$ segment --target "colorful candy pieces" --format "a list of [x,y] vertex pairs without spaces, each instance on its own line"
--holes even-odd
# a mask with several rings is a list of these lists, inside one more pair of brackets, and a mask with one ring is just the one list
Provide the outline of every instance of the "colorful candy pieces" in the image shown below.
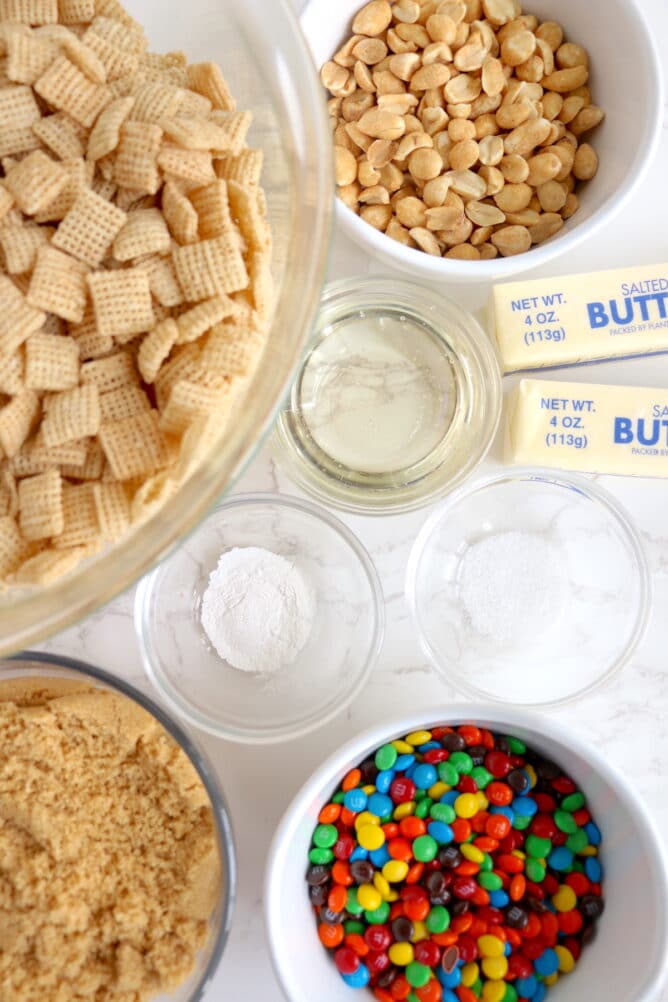
[[473,725],[418,731],[383,746],[346,776],[329,803],[322,808],[312,840],[307,881],[322,944],[333,952],[335,967],[350,987],[370,987],[380,1002],[542,1002],[550,986],[574,968],[603,911],[600,854],[601,834],[586,806],[585,796],[560,769],[512,737],[499,736]]

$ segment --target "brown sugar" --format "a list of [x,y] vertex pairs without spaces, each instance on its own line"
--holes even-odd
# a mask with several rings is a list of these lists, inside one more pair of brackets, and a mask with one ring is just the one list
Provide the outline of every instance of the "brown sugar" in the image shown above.
[[185,981],[209,935],[209,920],[219,891],[220,873],[212,807],[203,784],[188,757],[152,716],[126,697],[57,678],[0,681],[0,1002],[142,1002]]

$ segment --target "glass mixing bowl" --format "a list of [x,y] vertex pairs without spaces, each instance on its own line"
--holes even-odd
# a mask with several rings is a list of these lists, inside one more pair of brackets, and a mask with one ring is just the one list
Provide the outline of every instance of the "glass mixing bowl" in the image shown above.
[[153,50],[184,49],[190,61],[217,60],[221,65],[240,107],[254,111],[254,122],[248,142],[265,150],[264,183],[274,237],[274,272],[277,290],[277,306],[267,352],[235,422],[223,432],[210,457],[159,513],[119,543],[54,586],[29,593],[6,592],[0,599],[0,654],[6,654],[32,644],[83,617],[131,585],[175,543],[192,530],[237,475],[269,427],[302,353],[315,315],[325,267],[331,218],[333,182],[329,152],[330,142],[322,90],[305,43],[288,0],[272,0],[270,18],[266,0],[195,0],[180,4],[156,0],[124,0],[129,11],[143,24]]
[[210,799],[216,828],[221,876],[221,892],[210,920],[210,934],[207,944],[198,955],[194,969],[188,979],[175,991],[155,997],[151,1002],[201,1002],[220,963],[231,927],[236,888],[236,860],[229,811],[212,767],[199,749],[175,721],[155,703],[132,686],[100,669],[89,664],[65,657],[28,651],[14,657],[0,659],[0,680],[38,678],[61,678],[110,690],[137,703],[157,720],[188,757],[196,770]]

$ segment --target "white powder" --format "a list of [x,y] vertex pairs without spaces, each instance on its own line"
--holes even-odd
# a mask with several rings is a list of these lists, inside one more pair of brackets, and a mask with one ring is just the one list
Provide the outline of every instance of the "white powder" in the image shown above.
[[545,535],[512,531],[488,535],[470,546],[463,557],[459,575],[460,597],[473,631],[502,645],[521,642],[527,638],[541,634],[552,627],[563,605],[565,587],[561,553]]
[[249,672],[270,674],[294,662],[308,641],[315,617],[316,603],[313,590],[297,568],[288,559],[261,548],[233,548],[221,556],[216,569],[212,572],[202,601],[201,620],[204,630],[220,657],[236,669]]

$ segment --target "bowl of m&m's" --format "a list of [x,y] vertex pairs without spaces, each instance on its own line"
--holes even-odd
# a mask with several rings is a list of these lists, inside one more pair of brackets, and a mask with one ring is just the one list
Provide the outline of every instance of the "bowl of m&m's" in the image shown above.
[[330,1002],[477,1002],[650,1002],[657,999],[668,968],[668,877],[656,831],[632,785],[597,752],[562,725],[528,713],[481,704],[442,707],[381,724],[348,742],[315,771],[287,810],[274,836],[266,872],[265,917],[275,971],[290,1002],[323,998]]

